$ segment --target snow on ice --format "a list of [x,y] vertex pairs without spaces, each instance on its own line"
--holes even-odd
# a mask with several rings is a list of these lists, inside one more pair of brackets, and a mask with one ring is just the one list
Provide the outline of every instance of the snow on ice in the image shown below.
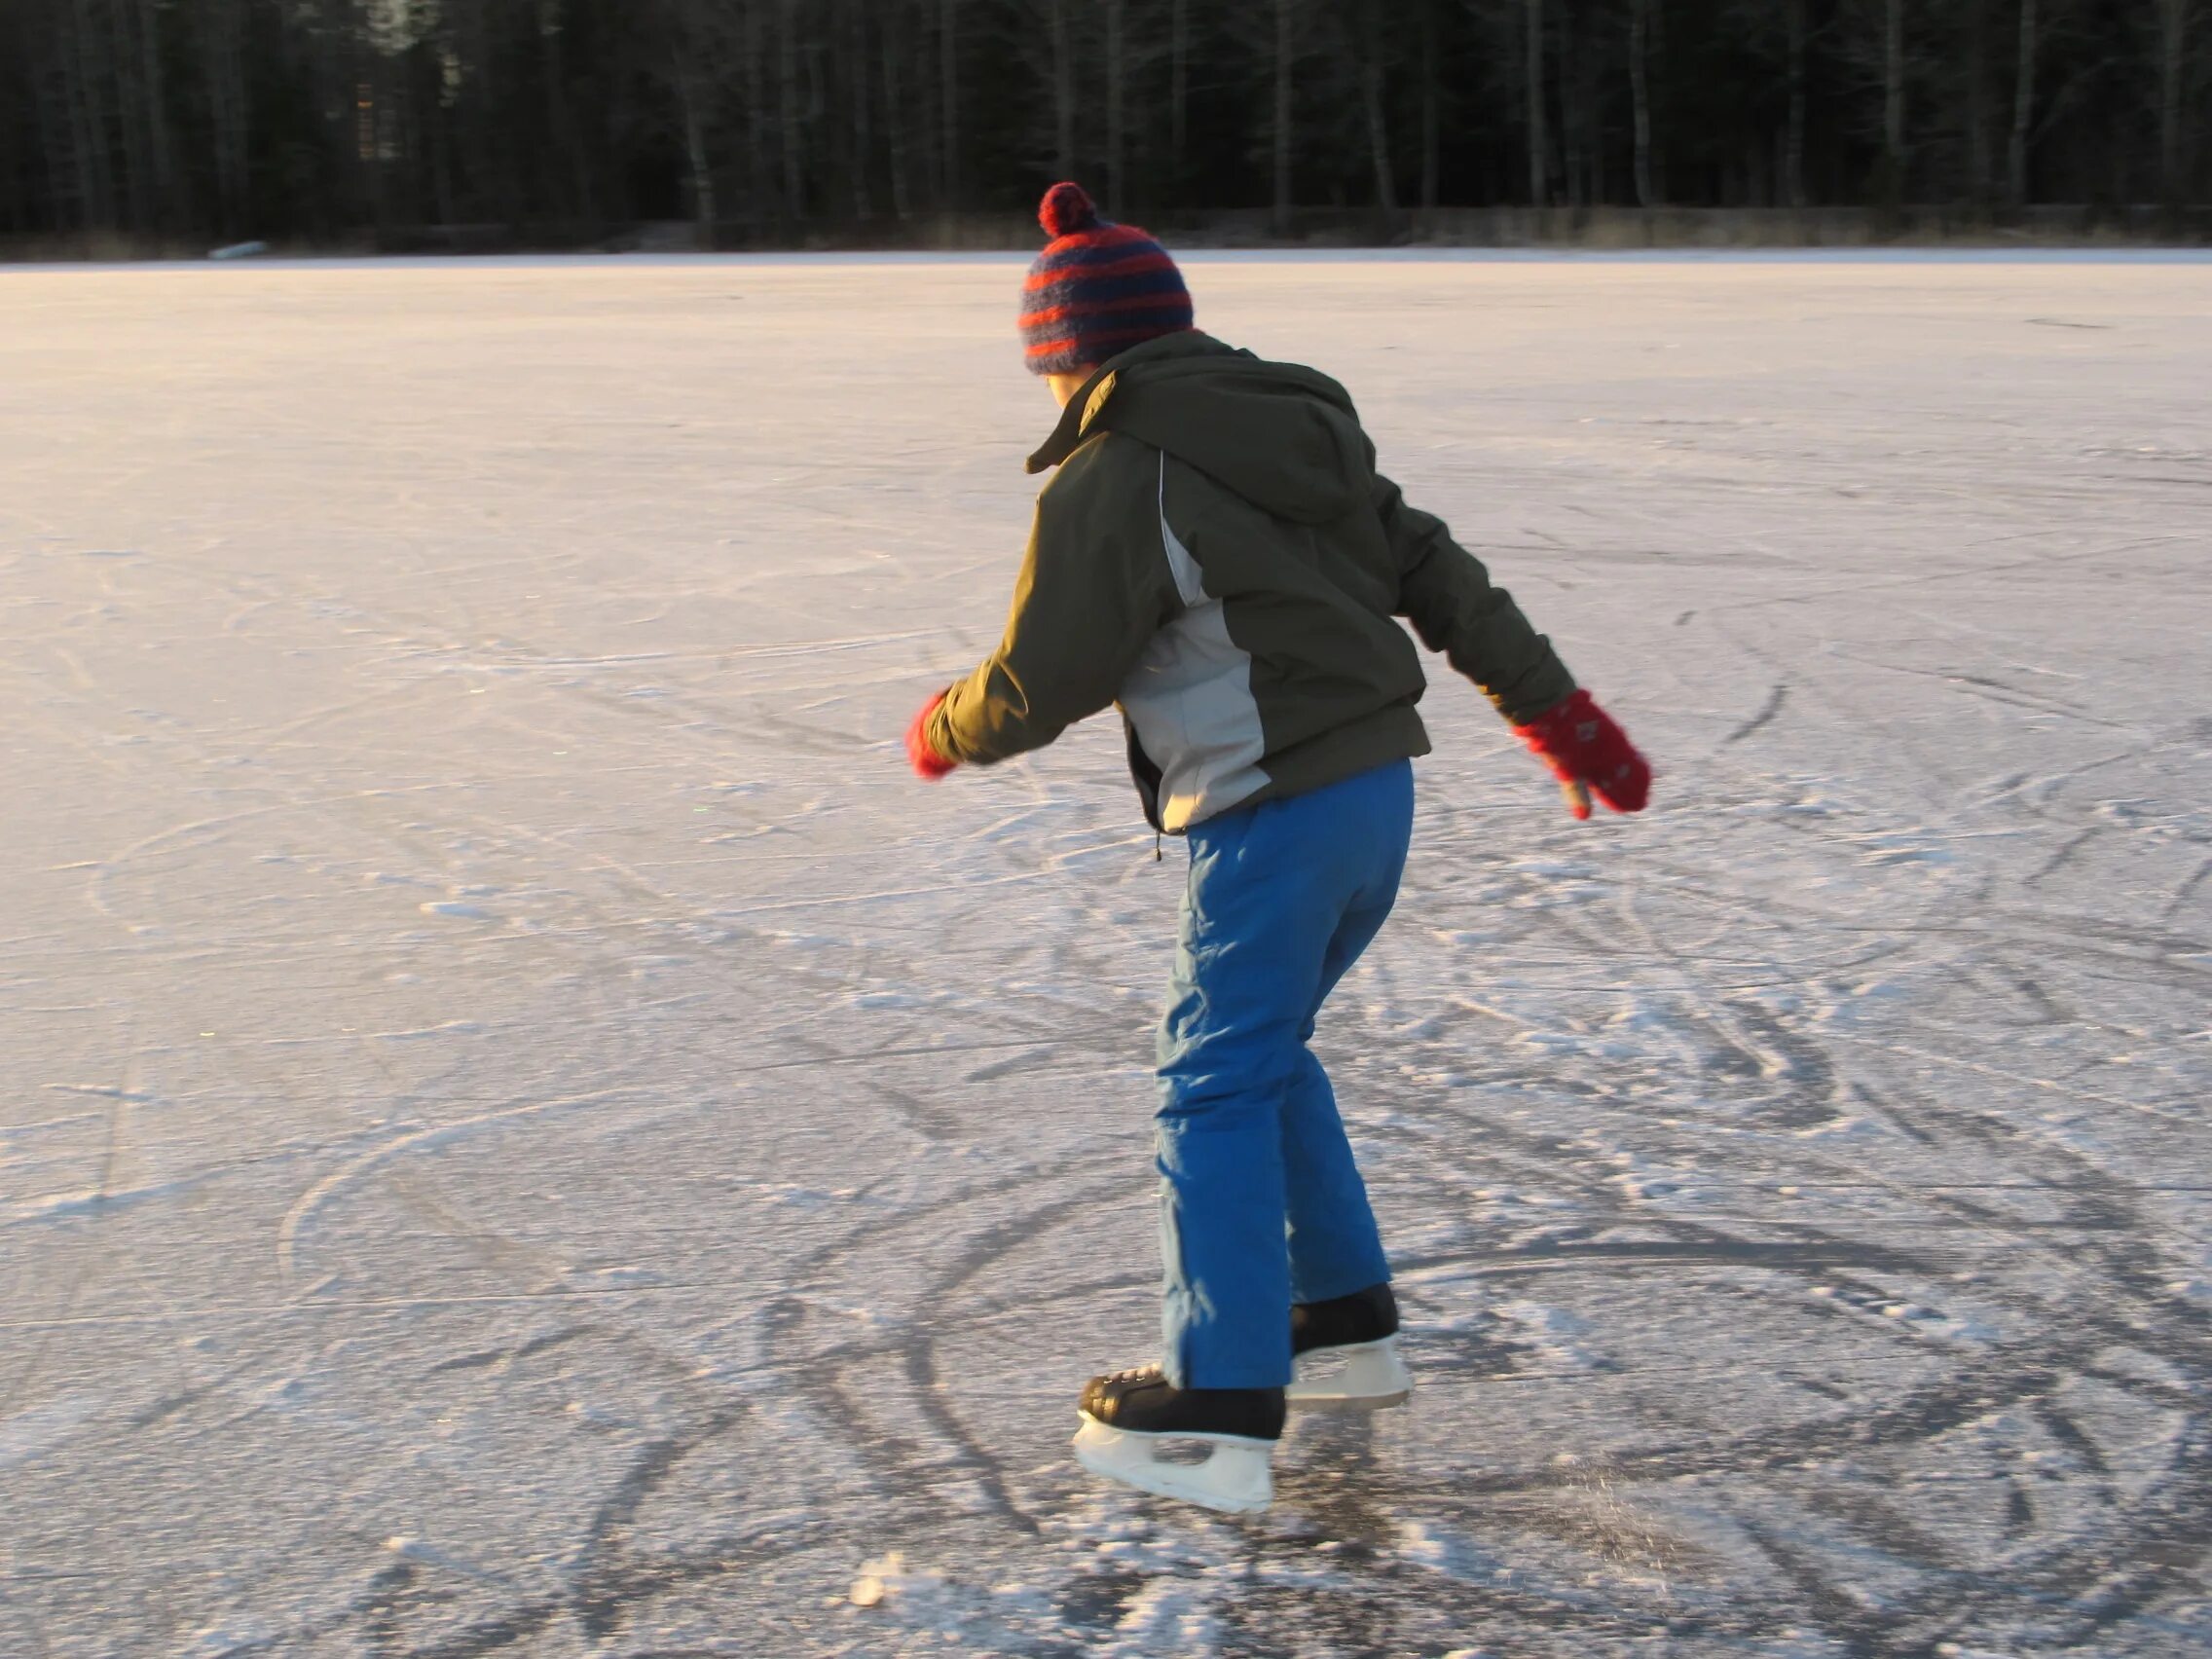
[[1146,1059],[1181,877],[1141,830],[1107,721],[999,774],[914,785],[897,740],[914,705],[993,643],[1029,512],[1019,462],[1052,414],[1018,363],[1007,259],[276,265],[0,273],[0,719],[9,754],[0,883],[0,1653],[59,1655],[1104,1654],[2195,1654],[2212,1641],[2212,262],[2178,257],[1930,260],[1193,259],[1201,322],[1345,379],[1411,498],[1445,514],[1656,758],[1654,810],[1581,827],[1475,694],[1437,670],[1416,853],[1401,915],[1337,999],[1322,1034],[1401,1269],[1415,1403],[1382,1418],[1295,1423],[1268,1515],[1235,1522],[1096,1486],[1066,1456],[1082,1379],[1148,1356],[1155,1329]]

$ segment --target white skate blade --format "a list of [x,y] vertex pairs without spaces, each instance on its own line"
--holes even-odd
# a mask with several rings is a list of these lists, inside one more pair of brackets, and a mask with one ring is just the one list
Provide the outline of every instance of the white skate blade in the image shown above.
[[[1271,1462],[1274,1442],[1222,1434],[1158,1434],[1117,1429],[1085,1414],[1073,1445],[1078,1463],[1090,1472],[1148,1493],[1229,1513],[1254,1512],[1268,1507],[1272,1497]],[[1183,1463],[1160,1460],[1158,1454],[1164,1445],[1203,1443],[1210,1449],[1204,1462]]]
[[1315,1349],[1296,1358],[1296,1379],[1286,1390],[1286,1404],[1295,1407],[1351,1410],[1377,1410],[1404,1404],[1411,1394],[1412,1378],[1398,1352],[1396,1335],[1376,1342]]

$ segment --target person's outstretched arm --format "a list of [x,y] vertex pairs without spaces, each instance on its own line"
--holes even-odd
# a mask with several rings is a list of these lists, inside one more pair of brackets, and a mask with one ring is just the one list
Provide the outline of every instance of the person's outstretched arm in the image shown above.
[[1398,609],[1428,647],[1443,653],[1455,669],[1476,684],[1559,778],[1573,815],[1588,818],[1592,793],[1615,811],[1640,811],[1649,798],[1650,767],[1616,724],[1575,682],[1545,637],[1537,633],[1507,591],[1493,584],[1483,564],[1455,541],[1441,520],[1407,504],[1398,486],[1378,472],[1374,480],[1374,505],[1393,552],[1401,585]]
[[1373,500],[1396,560],[1400,585],[1399,613],[1409,619],[1426,646],[1445,655],[1454,669],[1475,683],[1510,722],[1518,726],[1566,701],[1576,689],[1575,681],[1544,636],[1537,634],[1508,591],[1493,585],[1483,563],[1456,543],[1441,519],[1407,504],[1397,484],[1377,472]]
[[1118,476],[1135,458],[1113,455],[1111,440],[1078,453],[1041,498],[1003,641],[987,661],[926,707],[907,736],[915,770],[934,778],[960,764],[987,764],[1044,747],[1068,726],[1112,705],[1145,646],[1177,601],[1150,495]]

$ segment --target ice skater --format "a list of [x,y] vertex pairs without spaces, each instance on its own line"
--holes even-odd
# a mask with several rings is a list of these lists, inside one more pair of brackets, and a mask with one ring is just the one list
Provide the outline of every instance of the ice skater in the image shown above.
[[[1157,1139],[1164,1289],[1161,1361],[1092,1379],[1081,1394],[1077,1454],[1087,1467],[1148,1491],[1231,1510],[1265,1506],[1287,1403],[1374,1408],[1407,1398],[1388,1265],[1326,1073],[1308,1047],[1321,1005],[1389,915],[1407,856],[1414,801],[1411,760],[1431,747],[1416,708],[1425,677],[1398,616],[1483,691],[1560,779],[1575,817],[1645,806],[1650,767],[1482,566],[1375,468],[1375,452],[1343,387],[1309,368],[1259,359],[1196,330],[1191,297],[1171,256],[1143,231],[1104,220],[1079,186],[1062,182],[1046,194],[1039,216],[1050,240],[1026,276],[1019,322],[1029,370],[1047,379],[1063,416],[1026,469],[1059,471],[1042,493],[1003,643],[972,675],[930,699],[906,734],[912,767],[929,780],[1038,749],[1113,703],[1124,713],[1130,765],[1151,825],[1186,840],[1190,859],[1173,979],[1159,1040]],[[1206,1442],[1202,1464],[1158,1459],[1166,1439]]]

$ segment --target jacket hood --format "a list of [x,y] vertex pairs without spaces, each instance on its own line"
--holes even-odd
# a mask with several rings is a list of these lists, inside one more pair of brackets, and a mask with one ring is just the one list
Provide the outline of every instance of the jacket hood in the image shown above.
[[1058,464],[1088,440],[1107,430],[1119,431],[1175,456],[1274,517],[1305,524],[1333,523],[1367,498],[1373,463],[1349,397],[1337,382],[1303,366],[1266,361],[1193,330],[1152,341],[1114,357],[1070,400],[1051,438],[1026,462],[1033,474]]

